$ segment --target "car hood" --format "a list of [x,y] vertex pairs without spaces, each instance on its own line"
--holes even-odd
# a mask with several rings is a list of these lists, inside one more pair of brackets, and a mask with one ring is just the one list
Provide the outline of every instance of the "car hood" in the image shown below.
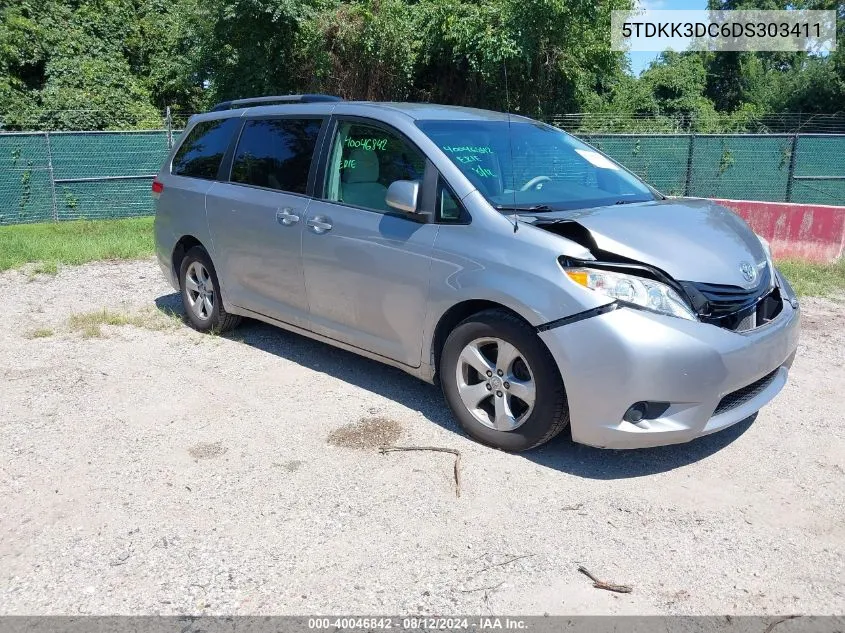
[[[744,220],[727,209],[708,200],[674,199],[580,210],[548,212],[533,216],[533,225],[564,235],[563,225],[573,221],[588,231],[597,249],[659,268],[677,280],[732,285],[747,288],[755,287],[768,258],[758,238]],[[742,263],[753,265],[756,275],[750,282],[743,273]],[[601,253],[593,253],[600,259]]]

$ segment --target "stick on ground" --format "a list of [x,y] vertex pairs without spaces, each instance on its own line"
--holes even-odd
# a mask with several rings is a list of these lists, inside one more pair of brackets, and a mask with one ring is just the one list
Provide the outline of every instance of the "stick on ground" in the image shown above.
[[505,561],[498,563],[492,564],[483,568],[483,569],[477,573],[480,574],[493,568],[506,565],[522,559],[534,556],[534,554],[526,554],[513,557]]
[[618,585],[605,582],[600,580],[596,577],[583,566],[579,566],[578,571],[584,574],[593,581],[593,586],[597,588],[620,593],[632,593],[632,587],[625,585]]
[[393,446],[383,446],[379,448],[380,453],[385,454],[388,452],[411,451],[428,451],[449,453],[455,455],[454,466],[454,476],[456,488],[456,496],[460,498],[461,490],[460,467],[461,453],[456,449],[438,447],[416,446],[399,447]]
[[777,619],[768,625],[764,632],[765,633],[770,633],[778,625],[786,621],[800,617],[799,615],[788,615]]
[[495,585],[490,586],[486,587],[479,587],[474,589],[462,590],[458,590],[462,593],[470,593],[480,591],[486,591],[484,592],[491,591],[497,589],[504,584],[504,580]]

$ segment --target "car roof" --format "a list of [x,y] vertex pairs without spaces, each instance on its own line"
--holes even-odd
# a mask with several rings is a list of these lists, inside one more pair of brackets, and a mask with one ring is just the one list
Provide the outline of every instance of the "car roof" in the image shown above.
[[433,119],[464,120],[507,121],[509,116],[505,113],[489,110],[468,107],[425,103],[401,102],[339,102],[337,110],[344,104],[374,107],[380,109],[387,109],[403,113],[415,120],[429,120]]
[[[508,114],[503,112],[458,106],[423,103],[401,102],[341,101],[329,102],[295,103],[247,107],[223,111],[209,112],[194,116],[199,120],[214,119],[237,116],[268,116],[286,114],[294,115],[307,114],[344,114],[364,116],[378,112],[404,115],[413,120],[452,120],[475,121],[508,121]],[[531,120],[519,115],[511,115],[512,120]]]

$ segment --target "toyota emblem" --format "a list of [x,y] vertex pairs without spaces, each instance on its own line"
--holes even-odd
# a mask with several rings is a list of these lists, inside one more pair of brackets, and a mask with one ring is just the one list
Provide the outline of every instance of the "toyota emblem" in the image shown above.
[[757,274],[757,270],[750,262],[742,261],[739,266],[740,271],[746,281],[750,283],[755,281]]

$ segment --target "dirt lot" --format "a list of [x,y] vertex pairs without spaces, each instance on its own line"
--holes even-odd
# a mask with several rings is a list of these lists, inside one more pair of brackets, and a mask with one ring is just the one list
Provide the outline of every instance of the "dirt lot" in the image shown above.
[[[55,276],[0,273],[0,612],[7,614],[252,613],[297,614],[332,613],[841,613],[845,600],[845,303],[806,299],[801,348],[787,388],[756,420],[687,445],[636,452],[609,452],[577,446],[564,437],[542,450],[516,457],[479,446],[458,433],[437,390],[397,371],[253,321],[228,337],[201,336],[157,308],[178,308],[178,300],[151,260],[64,268]],[[462,496],[456,499],[451,454],[377,452],[384,443],[454,447],[462,452]],[[580,563],[605,580],[634,586],[633,594],[617,594],[595,589],[576,569]]]

